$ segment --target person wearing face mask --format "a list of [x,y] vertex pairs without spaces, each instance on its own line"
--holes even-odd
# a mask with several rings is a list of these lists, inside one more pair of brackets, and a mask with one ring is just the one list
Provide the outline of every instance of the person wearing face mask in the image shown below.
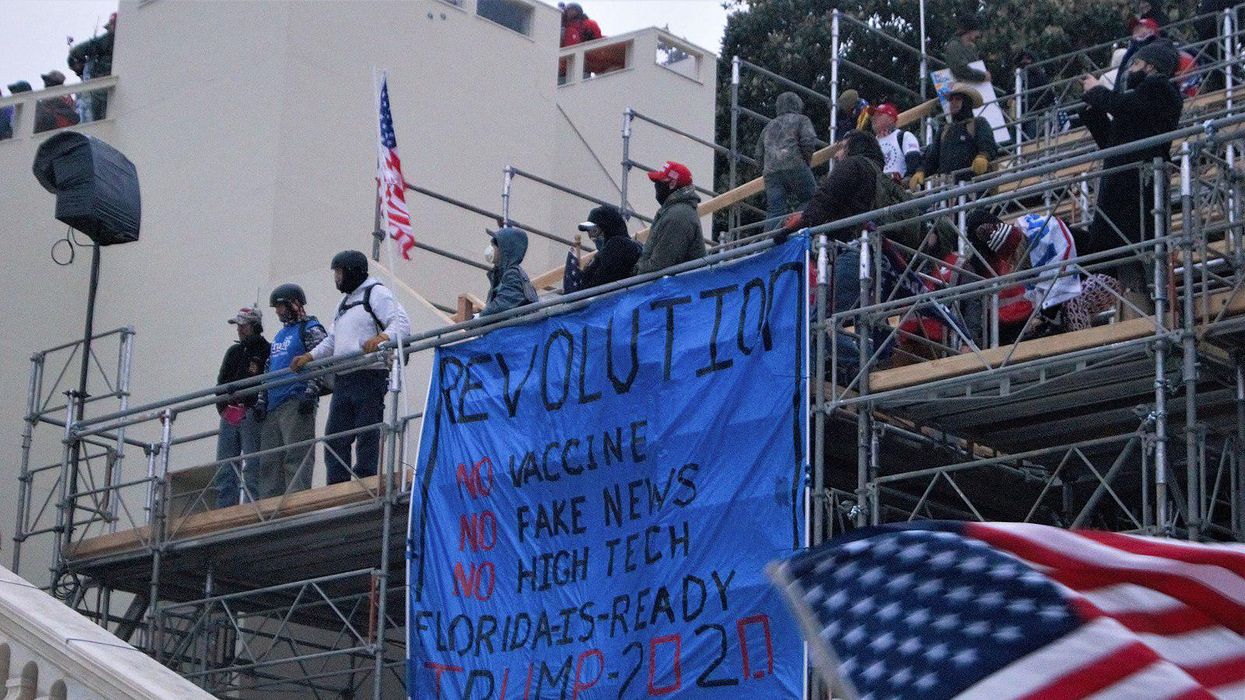
[[636,265],[635,274],[644,274],[660,270],[706,256],[706,251],[697,207],[700,201],[693,184],[691,171],[684,165],[673,161],[667,161],[661,169],[648,173],[649,180],[654,183],[656,199],[660,207],[654,217],[648,238],[643,245],[641,255]]
[[619,209],[611,205],[603,205],[593,209],[588,215],[588,222],[595,227],[592,234],[592,239],[597,251],[589,265],[583,271],[580,289],[595,287],[624,279],[630,275],[642,252],[642,247],[630,237],[626,223]]
[[[255,419],[261,422],[260,450],[264,453],[256,466],[259,472],[253,476],[247,473],[253,466],[250,459],[244,463],[244,482],[249,490],[254,483],[255,499],[280,496],[285,493],[309,488],[315,455],[310,444],[286,447],[311,440],[315,434],[315,412],[322,386],[319,380],[313,379],[274,386],[260,393],[254,408]],[[270,303],[283,325],[273,338],[264,372],[276,372],[292,367],[295,360],[321,343],[327,334],[321,323],[305,311],[306,298],[301,286],[288,283],[277,286],[270,295]]]
[[[1124,80],[1128,89],[1122,94],[1109,89],[1093,76],[1086,75],[1081,82],[1085,90],[1083,99],[1088,106],[1082,118],[1099,148],[1109,148],[1172,131],[1178,127],[1182,106],[1182,97],[1170,79],[1178,61],[1176,51],[1166,44],[1153,44],[1138,51]],[[1146,203],[1152,196],[1149,186],[1142,192],[1141,174],[1136,167],[1102,175],[1099,184],[1095,212],[1089,228],[1088,249],[1082,253],[1098,252],[1154,237],[1153,218]],[[1117,278],[1130,293],[1130,298],[1144,310],[1150,307],[1149,296],[1145,294],[1148,278],[1140,262],[1124,261],[1116,270]],[[1171,145],[1169,140],[1141,151],[1103,159],[1102,169],[1107,171],[1131,164],[1148,163],[1154,158],[1169,160]]]
[[481,316],[496,314],[536,302],[538,298],[536,290],[522,264],[528,245],[527,234],[519,228],[504,226],[493,234],[492,241],[485,253],[485,260],[493,266],[487,273],[490,285],[485,307],[480,312]]
[[[1132,27],[1130,40],[1118,67],[1116,80],[1114,86],[1115,92],[1124,92],[1127,88],[1127,78],[1132,63],[1141,49],[1151,45],[1168,43],[1160,34],[1160,24],[1153,18],[1141,18]],[[1118,77],[1124,75],[1124,80]]]
[[[344,294],[325,340],[294,360],[290,367],[297,372],[310,361],[362,352],[371,353],[390,340],[405,338],[410,333],[410,322],[406,312],[390,290],[369,274],[368,257],[358,250],[346,250],[334,256],[330,265],[337,290]],[[377,474],[381,428],[384,416],[384,395],[388,386],[388,367],[351,369],[334,375],[332,396],[325,432],[331,436],[361,428],[372,427],[368,431],[325,438],[326,482],[333,484]],[[352,466],[352,443],[355,452]]]

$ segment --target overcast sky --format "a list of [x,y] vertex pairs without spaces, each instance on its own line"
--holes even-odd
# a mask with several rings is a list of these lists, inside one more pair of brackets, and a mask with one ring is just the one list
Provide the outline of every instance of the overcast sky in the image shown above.
[[[110,13],[116,10],[117,0],[0,0],[0,85],[5,95],[9,94],[7,85],[18,80],[28,80],[36,90],[43,86],[38,76],[53,69],[60,69],[73,83],[78,80],[66,66],[67,36],[79,41],[90,38],[98,26],[100,32]],[[719,0],[580,0],[589,16],[597,20],[606,36],[650,26],[667,26],[671,32],[715,53],[719,50],[726,17]],[[350,0],[317,0],[327,2],[346,2]],[[210,3],[215,0],[193,0]]]

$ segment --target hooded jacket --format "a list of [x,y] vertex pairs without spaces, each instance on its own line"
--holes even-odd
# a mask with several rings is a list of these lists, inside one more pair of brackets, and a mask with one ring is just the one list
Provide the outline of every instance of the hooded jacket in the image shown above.
[[802,113],[804,102],[795,92],[784,92],[777,97],[776,110],[777,116],[765,126],[758,141],[757,154],[763,161],[763,175],[783,170],[807,168],[816,146],[816,134],[811,119]]
[[1127,91],[1127,81],[1126,77],[1129,71],[1129,67],[1139,50],[1147,46],[1158,43],[1169,44],[1167,40],[1156,33],[1140,41],[1130,39],[1129,43],[1117,69],[1114,87],[1114,92],[1121,93]]
[[671,192],[654,217],[649,236],[643,246],[641,255],[636,267],[636,274],[644,274],[703,257],[706,253],[697,207],[700,200],[693,185],[688,185]]
[[966,43],[958,36],[947,42],[944,48],[944,59],[954,79],[961,81],[975,83],[986,82],[986,73],[969,66],[980,59],[976,46],[970,43]]
[[[233,343],[225,353],[217,378],[217,384],[222,385],[256,376],[263,372],[270,353],[270,342],[258,333]],[[242,399],[241,403],[249,407],[254,406],[259,398],[256,394]],[[217,401],[218,414],[223,412],[230,402],[226,400]]]
[[983,155],[990,161],[996,159],[998,148],[994,136],[993,129],[984,117],[974,117],[971,102],[965,98],[961,111],[953,116],[953,121],[942,128],[929,145],[922,170],[926,175],[954,173],[969,168],[976,156]]
[[505,227],[498,230],[494,236],[500,255],[500,261],[487,273],[490,284],[490,289],[487,296],[487,303],[480,315],[491,315],[536,302],[537,293],[529,277],[521,265],[528,246],[527,233],[517,228]]
[[589,220],[598,225],[603,233],[604,239],[589,265],[583,271],[580,289],[590,288],[624,279],[630,275],[640,257],[642,250],[641,245],[631,239],[625,222],[616,208],[610,207],[599,207],[590,214]]

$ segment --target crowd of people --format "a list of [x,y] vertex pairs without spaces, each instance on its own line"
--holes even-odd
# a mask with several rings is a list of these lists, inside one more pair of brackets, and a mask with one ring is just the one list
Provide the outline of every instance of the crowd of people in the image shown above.
[[[80,94],[67,94],[40,100],[35,104],[33,132],[38,133],[106,118],[108,94],[106,90],[94,90]],[[67,57],[67,66],[84,81],[111,74],[117,13],[113,13],[105,25],[103,34],[72,46]],[[14,134],[16,110],[11,106],[0,109],[0,140],[11,138]],[[67,78],[61,70],[52,70],[40,76],[45,89],[62,86]],[[6,86],[10,95],[34,91],[31,82],[20,80]]]
[[322,395],[331,394],[324,446],[326,481],[330,485],[377,474],[380,450],[380,431],[389,371],[385,368],[366,367],[346,369],[331,376],[297,377],[311,361],[376,351],[384,342],[410,334],[410,323],[406,311],[387,287],[369,273],[369,260],[361,251],[349,250],[336,255],[330,263],[336,289],[344,294],[328,327],[307,311],[305,290],[293,283],[280,284],[270,292],[269,303],[281,325],[270,342],[264,336],[262,309],[246,306],[227,322],[235,327],[238,339],[225,353],[216,382],[223,387],[266,373],[290,369],[296,377],[249,395],[221,392],[217,407],[220,419],[217,448],[218,469],[212,481],[216,508],[310,489],[314,458],[316,416]]

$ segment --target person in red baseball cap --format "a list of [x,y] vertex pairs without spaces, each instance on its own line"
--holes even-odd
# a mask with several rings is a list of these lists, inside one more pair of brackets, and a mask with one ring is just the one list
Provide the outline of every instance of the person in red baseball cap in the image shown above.
[[896,128],[899,112],[894,104],[887,102],[879,105],[875,108],[871,120],[871,127],[883,154],[885,161],[883,172],[897,181],[901,181],[921,166],[921,156],[919,143],[913,134]]
[[1127,77],[1130,72],[1130,65],[1139,51],[1147,46],[1158,44],[1171,45],[1169,41],[1162,37],[1159,24],[1155,19],[1148,17],[1142,17],[1132,27],[1132,34],[1127,48],[1119,64],[1113,88],[1115,92],[1121,93],[1129,89]]
[[691,171],[683,164],[668,160],[662,168],[648,173],[649,179],[654,183],[656,199],[660,206],[655,216],[635,270],[637,275],[652,272],[705,256],[706,251],[697,207],[700,201],[694,186]]

